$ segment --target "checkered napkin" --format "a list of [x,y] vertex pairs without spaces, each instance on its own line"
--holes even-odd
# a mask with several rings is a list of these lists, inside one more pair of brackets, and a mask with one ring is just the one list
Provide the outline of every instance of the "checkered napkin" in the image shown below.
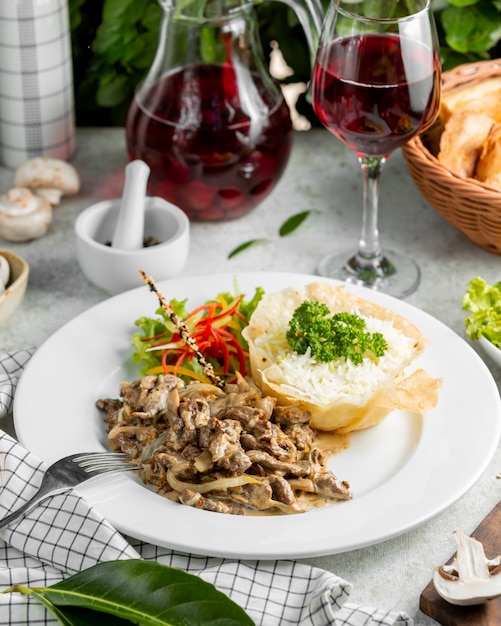
[[5,417],[10,413],[14,397],[15,390],[19,379],[22,373],[24,367],[35,352],[36,348],[31,347],[29,348],[9,353],[0,354],[0,417]]
[[[31,586],[47,586],[100,562],[119,559],[138,558],[157,561],[198,575],[215,586],[244,608],[257,625],[270,626],[412,626],[412,620],[404,613],[357,606],[348,602],[352,586],[332,573],[292,561],[241,561],[182,554],[122,536],[74,490],[48,497],[29,513],[0,531],[0,625],[51,624],[57,623],[41,606],[18,594],[1,594],[2,590],[16,583]],[[45,470],[43,463],[6,433],[0,431],[0,519],[17,509],[35,493]],[[25,365],[25,350],[20,353],[0,356],[0,364],[5,371],[6,363]],[[17,381],[19,373],[14,371],[11,376]],[[11,385],[7,394],[13,396]]]

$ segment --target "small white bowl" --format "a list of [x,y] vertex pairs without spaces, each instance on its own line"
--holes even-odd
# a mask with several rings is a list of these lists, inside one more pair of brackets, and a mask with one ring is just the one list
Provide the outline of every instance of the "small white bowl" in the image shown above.
[[478,340],[480,345],[484,351],[497,366],[501,368],[501,351],[498,347],[493,344],[484,336],[480,336]]
[[186,263],[189,251],[189,237],[190,223],[185,213],[174,205],[158,197],[148,197],[145,201],[145,215],[144,236],[154,238],[162,243],[135,250],[123,250],[111,247],[120,208],[121,199],[106,200],[93,205],[78,215],[75,225],[77,256],[81,269],[90,281],[111,294],[119,293],[145,284],[139,273],[140,269],[157,281],[171,278],[180,274]]
[[8,262],[10,267],[10,277],[8,281],[4,292],[0,294],[0,324],[5,323],[17,309],[21,303],[24,297],[28,283],[29,269],[28,263],[22,258],[16,254],[8,250],[0,249],[0,255],[4,257]]

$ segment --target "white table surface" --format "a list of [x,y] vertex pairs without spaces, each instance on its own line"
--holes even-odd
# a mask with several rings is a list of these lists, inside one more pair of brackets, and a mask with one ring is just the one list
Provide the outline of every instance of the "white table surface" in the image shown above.
[[[192,244],[185,275],[229,271],[274,271],[315,273],[316,263],[323,254],[358,240],[361,220],[361,175],[354,155],[322,128],[295,135],[293,152],[287,170],[273,194],[248,216],[226,223],[192,224]],[[99,200],[121,195],[126,158],[124,132],[120,129],[78,129],[77,150],[73,162],[83,179],[80,195],[63,201],[54,212],[54,219],[48,234],[37,241],[20,244],[0,240],[0,246],[18,253],[29,260],[31,271],[25,300],[14,316],[0,328],[0,351],[42,344],[54,331],[77,315],[108,297],[106,293],[88,282],[77,263],[73,230],[75,219],[82,209]],[[489,282],[501,279],[501,258],[476,246],[439,216],[415,188],[403,158],[398,151],[387,163],[381,186],[380,230],[383,244],[390,248],[406,250],[418,263],[422,272],[420,288],[406,300],[432,315],[466,338],[461,300],[469,279],[480,274]],[[455,549],[452,532],[457,529],[469,534],[498,502],[501,492],[501,481],[495,477],[501,469],[501,454],[498,450],[488,469],[474,487],[454,505],[437,517],[405,535],[374,546],[347,553],[309,559],[309,563],[331,570],[354,584],[351,601],[392,609],[406,610],[419,626],[437,624],[418,610],[419,595],[430,579],[434,567],[447,561]],[[288,216],[307,209],[317,210],[293,233],[281,239],[277,230]],[[228,253],[240,243],[256,237],[268,238],[269,242],[250,248],[229,260]],[[12,185],[13,171],[0,167],[0,189],[3,193]],[[0,418],[0,428],[14,435],[12,417]],[[497,382],[501,382],[501,372],[481,353]]]

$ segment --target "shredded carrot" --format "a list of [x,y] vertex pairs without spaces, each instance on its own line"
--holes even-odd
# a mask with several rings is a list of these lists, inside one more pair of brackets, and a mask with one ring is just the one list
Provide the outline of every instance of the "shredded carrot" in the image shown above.
[[177,368],[177,373],[175,373],[175,367],[171,365],[167,365],[165,368],[161,366],[155,367],[148,370],[147,374],[151,375],[166,374],[171,374],[179,376],[184,376],[190,379],[196,380],[203,383],[210,383],[210,380],[202,374],[194,371],[190,369],[183,367]]
[[[212,363],[217,374],[226,378],[238,371],[242,376],[246,376],[248,372],[248,351],[244,342],[241,337],[241,331],[248,322],[246,318],[238,310],[243,297],[241,294],[229,304],[220,296],[215,300],[196,307],[187,314],[184,321],[202,354]],[[161,361],[161,368],[153,368],[151,371],[182,375],[189,378],[207,382],[207,377],[184,366],[193,362],[193,353],[183,340],[178,331],[168,331],[152,337],[141,338],[143,342],[151,342],[149,349],[162,350]]]

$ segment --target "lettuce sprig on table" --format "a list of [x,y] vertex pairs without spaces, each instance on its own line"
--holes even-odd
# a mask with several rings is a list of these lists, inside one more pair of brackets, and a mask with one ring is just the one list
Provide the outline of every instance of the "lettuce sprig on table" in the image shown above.
[[467,291],[463,297],[462,304],[463,310],[467,310],[471,313],[466,317],[465,322],[466,332],[471,339],[476,340],[483,336],[496,346],[501,348],[501,282],[491,283],[487,283],[482,277],[475,277],[469,282]]

